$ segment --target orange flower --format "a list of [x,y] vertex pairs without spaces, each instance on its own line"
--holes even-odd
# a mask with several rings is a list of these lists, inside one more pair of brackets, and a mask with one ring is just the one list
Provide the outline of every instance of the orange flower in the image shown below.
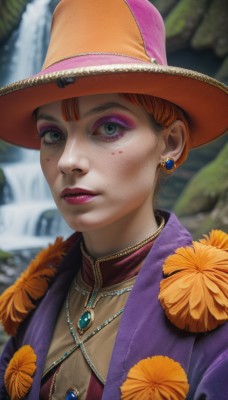
[[7,333],[11,335],[15,335],[19,325],[36,306],[35,302],[43,296],[47,291],[50,280],[56,273],[56,266],[64,256],[67,242],[64,242],[62,238],[57,238],[54,244],[49,246],[48,248],[41,251],[31,263],[27,269],[23,272],[14,285],[5,290],[5,291],[0,297],[0,319]]
[[200,242],[201,243],[206,245],[210,245],[218,248],[225,251],[228,251],[228,234],[220,230],[212,230],[209,235],[203,235],[205,239],[201,239]]
[[121,394],[122,392],[121,400],[162,400],[166,399],[173,400],[184,400],[189,390],[189,386],[185,372],[179,363],[166,356],[154,356],[154,357],[143,359],[130,369],[126,380],[121,387]]
[[211,246],[207,246],[201,243],[193,242],[192,246],[177,249],[175,254],[168,257],[163,266],[164,274],[169,276],[160,283],[160,290],[159,299],[169,320],[179,328],[188,330],[192,332],[203,332],[212,330],[227,320],[227,309],[228,303],[227,299],[228,287],[228,276],[227,272],[228,266],[228,253]]
[[30,345],[25,345],[18,350],[10,361],[7,368],[5,372],[4,381],[6,389],[9,395],[11,400],[20,400],[24,398],[27,394],[31,387],[33,381],[32,376],[34,375],[36,368],[36,356],[33,350]]

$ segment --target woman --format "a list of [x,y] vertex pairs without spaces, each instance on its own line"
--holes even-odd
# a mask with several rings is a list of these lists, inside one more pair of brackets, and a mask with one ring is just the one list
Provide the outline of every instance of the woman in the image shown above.
[[189,234],[173,214],[154,210],[153,204],[154,196],[161,169],[169,174],[186,159],[189,149],[207,143],[225,132],[227,125],[226,107],[227,99],[225,86],[210,78],[195,72],[166,66],[164,26],[158,11],[146,0],[62,0],[55,10],[49,47],[42,71],[34,77],[9,86],[1,90],[2,138],[17,145],[40,149],[42,168],[58,208],[69,225],[77,232],[65,242],[58,238],[54,244],[41,252],[15,284],[1,296],[0,317],[7,332],[12,335],[1,357],[0,384],[0,399],[78,399],[95,400],[140,399],[225,399],[228,389],[226,375],[227,358],[225,357],[227,332],[226,296],[227,234],[215,231],[201,242],[193,243]]

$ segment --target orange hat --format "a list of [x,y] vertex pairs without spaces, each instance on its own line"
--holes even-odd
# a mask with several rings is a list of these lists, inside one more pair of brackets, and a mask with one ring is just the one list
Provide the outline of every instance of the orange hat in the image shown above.
[[214,79],[200,73],[182,68],[167,66],[165,46],[165,33],[163,20],[154,6],[147,0],[61,0],[54,12],[49,46],[43,68],[41,72],[32,77],[9,85],[0,89],[1,138],[13,144],[31,148],[39,148],[39,141],[36,134],[36,126],[33,112],[40,106],[52,102],[68,98],[87,95],[111,93],[138,93],[156,96],[167,100],[177,105],[185,111],[190,121],[191,138],[190,147],[196,147],[211,141],[224,133],[227,128],[228,117],[227,112],[228,106],[227,87]]

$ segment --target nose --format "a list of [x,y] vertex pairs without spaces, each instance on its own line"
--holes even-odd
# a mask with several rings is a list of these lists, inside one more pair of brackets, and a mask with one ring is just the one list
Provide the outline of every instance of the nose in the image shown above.
[[58,163],[59,170],[60,170],[62,174],[67,175],[74,173],[82,174],[86,174],[88,172],[89,168],[89,162],[85,149],[82,144],[79,144],[77,140],[67,140],[65,146]]

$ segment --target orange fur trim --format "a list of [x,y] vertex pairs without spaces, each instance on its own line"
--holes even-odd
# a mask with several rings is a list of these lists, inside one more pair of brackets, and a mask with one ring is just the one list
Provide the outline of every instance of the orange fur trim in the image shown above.
[[225,251],[228,251],[228,234],[220,230],[210,230],[212,231],[208,234],[210,235],[204,235],[203,234],[204,238],[200,240],[200,243],[213,246]]
[[57,271],[57,266],[60,262],[66,253],[67,245],[67,241],[65,241],[61,238],[57,238],[54,244],[48,246],[48,248],[41,251],[30,264],[13,285],[6,289],[0,297],[0,319],[6,331],[9,335],[15,335],[20,324],[36,306],[36,302],[45,295],[51,280],[55,275]]
[[[200,332],[211,331],[228,320],[228,301],[227,297],[228,289],[228,255],[226,251],[220,249],[216,240],[217,247],[207,245],[202,242],[193,242],[192,246],[177,249],[175,253],[167,258],[163,266],[163,272],[167,277],[161,281],[159,299],[169,320],[180,329],[185,329],[191,332]],[[219,235],[223,240],[223,235]]]
[[130,369],[126,379],[121,388],[121,394],[122,392],[121,400],[146,400],[151,399],[162,400],[166,399],[173,400],[184,400],[189,390],[189,386],[186,374],[184,370],[180,364],[167,356],[154,356],[154,357],[143,359]]
[[33,381],[32,377],[36,370],[36,356],[31,346],[29,345],[25,345],[18,350],[14,355],[10,361],[5,372],[4,381],[6,389],[9,395],[11,400],[22,400],[26,396],[30,389]]

